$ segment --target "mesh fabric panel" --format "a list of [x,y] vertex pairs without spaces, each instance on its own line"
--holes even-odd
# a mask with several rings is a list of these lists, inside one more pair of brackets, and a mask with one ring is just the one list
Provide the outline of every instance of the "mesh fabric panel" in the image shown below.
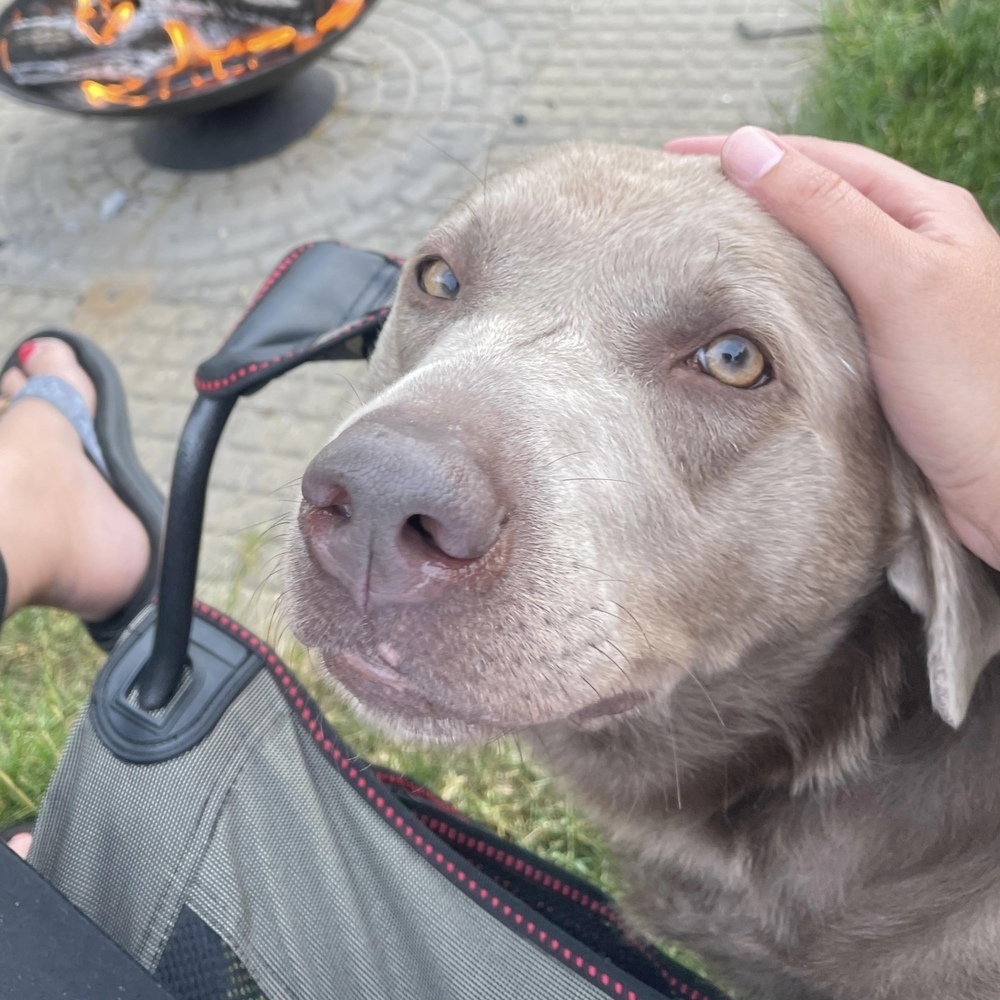
[[348,759],[336,768],[324,752],[322,726],[312,732],[296,715],[273,676],[263,671],[246,687],[208,737],[178,758],[158,764],[130,765],[112,756],[97,738],[85,714],[79,721],[43,805],[32,860],[39,870],[152,971],[169,958],[172,937],[186,907],[236,954],[250,981],[269,1000],[432,998],[567,1000],[623,995],[637,998],[663,996],[604,963],[587,978],[601,960],[526,909],[534,940],[498,918],[515,900],[484,877],[474,893],[443,874],[451,850],[423,828],[419,837],[400,813],[391,824],[390,792],[370,777],[368,791],[375,803],[387,801],[380,814],[359,790],[364,774],[347,781]]
[[168,761],[138,764],[121,761],[102,744],[87,713],[80,717],[43,804],[31,857],[37,869],[184,1000],[422,1000],[595,999],[654,1000],[658,997],[722,1000],[713,986],[626,939],[611,905],[597,890],[446,811],[408,797],[417,787],[404,776],[380,776],[345,747],[287,669],[256,637],[213,609],[195,606],[200,618],[240,639],[261,667],[201,743]]
[[190,910],[185,907],[180,913],[157,969],[157,978],[176,1000],[267,1000],[241,961],[217,934],[213,931]]

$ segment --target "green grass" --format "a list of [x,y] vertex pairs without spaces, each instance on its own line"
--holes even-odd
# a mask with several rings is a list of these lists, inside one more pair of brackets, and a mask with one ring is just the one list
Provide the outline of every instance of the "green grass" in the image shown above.
[[0,633],[0,829],[33,817],[75,716],[85,700],[101,657],[80,624],[72,616],[30,608],[11,618]]
[[823,16],[824,32],[815,68],[795,123],[795,130],[859,143],[881,151],[935,177],[957,183],[973,192],[994,225],[1000,225],[1000,4],[995,0],[836,0],[826,6]]

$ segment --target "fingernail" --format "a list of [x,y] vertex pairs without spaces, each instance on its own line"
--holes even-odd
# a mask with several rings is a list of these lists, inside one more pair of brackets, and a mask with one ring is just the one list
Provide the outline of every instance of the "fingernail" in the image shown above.
[[17,356],[19,364],[23,365],[27,364],[29,360],[36,350],[38,345],[35,341],[29,340],[21,345],[17,352]]
[[757,181],[777,165],[784,156],[785,151],[770,133],[755,127],[746,126],[735,131],[726,142],[722,151],[722,162],[729,177],[740,185],[748,185]]

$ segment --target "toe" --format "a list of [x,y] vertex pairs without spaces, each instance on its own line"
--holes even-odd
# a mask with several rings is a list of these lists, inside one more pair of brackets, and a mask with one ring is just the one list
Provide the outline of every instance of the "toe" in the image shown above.
[[22,388],[26,381],[27,377],[20,369],[15,367],[10,369],[0,377],[0,397],[8,401]]
[[61,377],[79,391],[92,415],[96,405],[96,394],[93,384],[78,362],[75,354],[70,346],[63,341],[53,338],[38,337],[28,342],[34,345],[34,349],[26,354],[22,354],[20,364],[22,369],[28,376],[43,375],[55,375]]
[[23,859],[26,859],[31,846],[33,837],[31,833],[23,832],[13,835],[6,845]]

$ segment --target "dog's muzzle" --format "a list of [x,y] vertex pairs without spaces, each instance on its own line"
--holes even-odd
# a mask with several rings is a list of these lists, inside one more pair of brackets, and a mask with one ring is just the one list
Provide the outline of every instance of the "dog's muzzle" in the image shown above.
[[333,440],[311,461],[303,480],[299,524],[314,564],[327,576],[347,589],[364,614],[392,604],[430,602],[453,588],[474,586],[497,569],[507,512],[486,472],[469,452],[445,433],[427,427],[396,426],[372,419],[362,419]]

